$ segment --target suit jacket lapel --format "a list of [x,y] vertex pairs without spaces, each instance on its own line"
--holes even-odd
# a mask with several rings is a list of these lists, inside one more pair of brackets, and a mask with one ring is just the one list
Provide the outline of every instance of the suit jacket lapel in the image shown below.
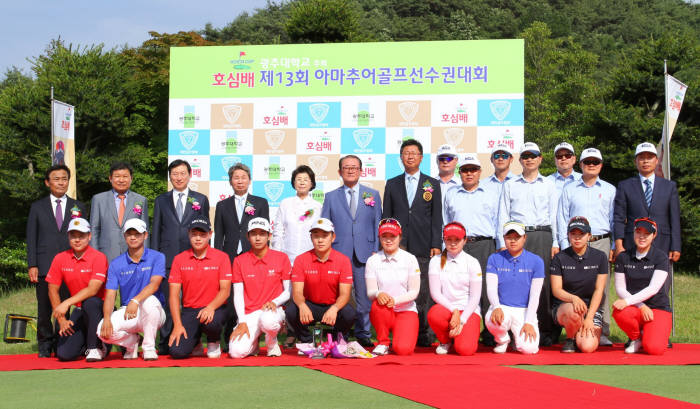
[[[119,225],[118,218],[118,205],[119,204],[115,205],[116,201],[113,190],[109,190],[108,201],[108,205],[111,210],[112,216],[113,214],[114,221],[116,225]],[[126,200],[125,203],[125,216],[126,214],[126,210],[127,206],[126,205]]]
[[[69,223],[72,218],[72,214],[71,210],[75,204],[75,200],[69,197],[67,197],[66,204],[66,209],[64,209],[64,216],[62,225],[60,231],[62,232],[67,230]],[[81,215],[82,218],[85,215]]]
[[[50,219],[53,220],[53,225],[57,232],[58,230],[59,232],[55,217],[55,213],[53,209],[53,205],[51,196],[49,195],[44,202],[44,206],[43,206]],[[65,217],[64,215],[64,225],[65,223]]]
[[399,185],[401,189],[401,195],[404,199],[404,202],[407,209],[411,209],[411,206],[409,206],[408,199],[406,191],[406,175],[404,171],[399,179]]
[[[180,222],[185,222],[188,218],[192,210],[192,202],[196,200],[195,199],[192,195],[192,191],[191,188],[188,192],[188,196],[185,199],[183,215],[182,221]],[[192,198],[192,201],[190,201],[190,198]]]
[[[168,203],[167,202],[166,206],[172,214],[176,221],[177,219],[177,215],[174,203],[174,194],[175,194],[174,190],[170,190],[167,194],[166,198]],[[184,221],[184,216],[183,219]]]
[[[646,203],[646,200],[644,190],[642,187],[642,183],[639,178],[639,176],[637,176],[634,184],[635,188],[637,191],[643,205],[647,211],[647,213],[649,212],[649,208]],[[653,201],[653,196],[652,199]]]

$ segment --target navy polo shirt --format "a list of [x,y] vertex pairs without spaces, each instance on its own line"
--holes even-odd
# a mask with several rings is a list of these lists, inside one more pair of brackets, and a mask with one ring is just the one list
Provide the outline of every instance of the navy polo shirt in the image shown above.
[[[145,248],[142,256],[138,263],[134,263],[128,255],[128,251],[115,258],[109,265],[107,280],[105,285],[106,289],[115,290],[120,290],[120,298],[122,307],[127,305],[130,300],[141,292],[150,282],[151,276],[162,276],[165,280],[165,257],[163,253],[147,248]],[[164,305],[165,302],[163,294],[158,289],[153,295]]]
[[537,255],[525,250],[517,257],[513,257],[506,249],[488,256],[486,272],[498,275],[498,294],[500,304],[513,307],[525,308],[528,306],[531,283],[534,278],[545,278],[543,260]]
[[[615,273],[623,273],[625,276],[626,289],[631,294],[635,294],[649,286],[652,277],[655,270],[669,271],[669,262],[667,253],[652,246],[647,254],[641,259],[637,259],[636,254],[636,246],[621,253],[617,257],[615,265]],[[671,312],[668,294],[668,280],[656,294],[644,301],[645,305],[652,309],[658,309]]]
[[[552,260],[550,266],[550,274],[562,277],[562,288],[569,293],[579,297],[589,306],[594,291],[598,275],[607,275],[608,271],[608,258],[604,252],[587,246],[586,252],[581,256],[576,253],[571,246],[556,254]],[[554,296],[553,304],[558,305],[563,302]],[[602,306],[604,301],[600,301]]]

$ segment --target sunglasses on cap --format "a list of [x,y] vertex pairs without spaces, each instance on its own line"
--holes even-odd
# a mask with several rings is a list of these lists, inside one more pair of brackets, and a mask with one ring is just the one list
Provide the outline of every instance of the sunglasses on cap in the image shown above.
[[591,166],[597,166],[601,164],[602,163],[600,160],[594,159],[586,159],[581,162],[585,165]]
[[399,221],[397,219],[393,218],[384,218],[379,221],[379,226],[381,226],[385,224],[394,224],[398,226],[399,227],[401,227],[401,225]]
[[494,153],[492,156],[492,158],[497,160],[500,159],[507,159],[511,157],[511,155],[510,154],[506,152],[501,152],[503,153]]
[[519,157],[524,160],[533,159],[534,159],[540,156],[533,153],[529,152],[528,153],[524,153]]
[[569,159],[574,156],[572,153],[568,152],[566,153],[556,154],[555,156],[557,160],[565,159]]
[[448,163],[452,161],[457,158],[450,156],[441,156],[437,159],[441,162],[446,162]]

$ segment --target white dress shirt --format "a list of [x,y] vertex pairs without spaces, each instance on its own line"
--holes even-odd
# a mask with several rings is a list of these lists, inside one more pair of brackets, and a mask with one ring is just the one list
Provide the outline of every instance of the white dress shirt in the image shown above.
[[180,198],[179,193],[184,193],[183,197],[182,198],[183,213],[184,215],[184,210],[187,203],[188,194],[189,192],[189,188],[185,188],[182,192],[173,189],[173,204],[175,209],[177,209],[177,205]]
[[67,197],[68,196],[64,195],[60,198],[55,197],[53,194],[50,194],[51,203],[52,207],[52,213],[55,217],[57,204],[56,201],[57,199],[60,200],[63,213],[63,220],[65,220],[67,212],[68,209],[66,208],[67,204]]

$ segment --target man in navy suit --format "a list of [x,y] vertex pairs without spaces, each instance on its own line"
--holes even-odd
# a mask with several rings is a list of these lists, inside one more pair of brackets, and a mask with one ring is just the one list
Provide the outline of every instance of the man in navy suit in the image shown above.
[[669,260],[676,262],[681,256],[681,246],[680,206],[676,183],[672,181],[656,176],[654,172],[658,163],[657,151],[654,145],[645,141],[637,146],[635,154],[635,162],[639,175],[621,181],[618,185],[615,198],[614,219],[615,257],[623,251],[634,247],[634,220],[643,217],[647,217],[655,221],[658,226],[658,234],[652,245],[668,254]]
[[[165,254],[166,260],[166,274],[165,279],[161,281],[160,290],[166,300],[168,299],[169,289],[168,279],[171,265],[175,256],[191,247],[188,233],[190,222],[196,218],[208,218],[209,212],[209,203],[207,197],[200,193],[190,190],[188,186],[191,176],[191,166],[186,160],[176,159],[168,166],[169,177],[174,189],[155,198],[152,232],[150,242],[151,248]],[[159,352],[167,355],[169,338],[172,328],[172,323],[168,303],[165,303],[166,321],[160,329],[160,341]]]
[[[257,217],[262,217],[269,220],[269,206],[267,200],[261,197],[248,194],[251,181],[251,175],[249,167],[242,163],[238,163],[230,167],[228,174],[230,183],[234,191],[234,195],[217,203],[215,212],[214,233],[215,231],[214,247],[227,253],[232,264],[236,256],[248,251],[251,247],[247,237],[247,229],[249,221]],[[228,341],[236,321],[236,316],[233,304],[233,291],[232,291],[226,307],[226,322],[224,328],[224,340],[223,351],[228,352]]]
[[[48,295],[48,284],[45,279],[52,261],[57,254],[70,248],[68,240],[67,228],[70,220],[79,217],[86,218],[87,214],[85,205],[65,195],[68,189],[70,177],[70,171],[68,167],[62,164],[52,166],[46,171],[44,183],[50,189],[50,195],[32,203],[28,218],[26,232],[28,270],[29,279],[32,283],[36,283],[37,313],[37,336],[39,357],[50,357],[52,350],[56,349],[57,336],[51,321],[52,308]],[[63,300],[71,296],[64,284],[60,289],[60,295]]]
[[333,248],[348,257],[351,261],[353,273],[353,288],[356,306],[356,316],[354,333],[359,343],[365,347],[372,347],[369,314],[372,305],[367,295],[364,272],[367,259],[378,250],[377,234],[379,221],[381,217],[381,200],[378,191],[362,185],[358,183],[362,167],[362,162],[360,158],[354,155],[348,155],[340,159],[338,172],[343,182],[343,186],[329,192],[325,196],[321,217],[330,219],[335,226],[336,238],[332,245]]
[[408,139],[402,143],[400,150],[401,159],[405,172],[387,181],[385,188],[383,214],[383,218],[395,218],[400,222],[403,232],[401,240],[401,246],[417,258],[421,272],[421,285],[419,295],[416,300],[419,318],[419,334],[417,342],[417,346],[431,346],[434,337],[430,335],[430,329],[427,322],[427,313],[432,304],[429,291],[428,276],[428,266],[431,257],[440,253],[442,242],[442,220],[441,193],[439,181],[420,172],[419,166],[423,157],[423,149],[421,143],[413,139]]

